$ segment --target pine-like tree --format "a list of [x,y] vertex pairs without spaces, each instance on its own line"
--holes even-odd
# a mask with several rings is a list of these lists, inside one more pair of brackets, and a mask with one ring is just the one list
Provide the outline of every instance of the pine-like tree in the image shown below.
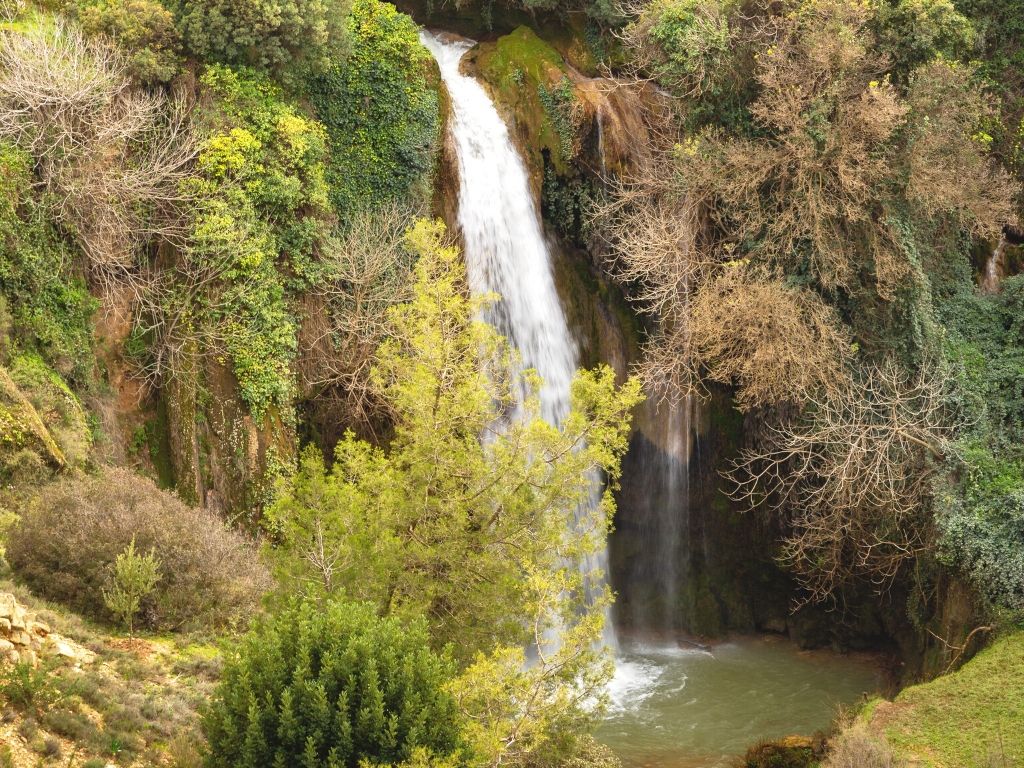
[[454,700],[444,687],[456,672],[450,657],[430,651],[424,623],[403,624],[396,619],[379,618],[369,603],[295,603],[254,628],[227,664],[220,686],[202,723],[210,746],[208,768],[283,768],[288,765],[309,768],[356,768],[364,762],[374,765],[399,764],[429,755],[457,765],[461,747],[461,728]]

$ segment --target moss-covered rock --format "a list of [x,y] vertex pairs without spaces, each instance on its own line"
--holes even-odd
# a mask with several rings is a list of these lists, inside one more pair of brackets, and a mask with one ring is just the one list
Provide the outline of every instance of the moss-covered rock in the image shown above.
[[229,368],[212,360],[205,372],[206,392],[201,407],[205,415],[200,445],[205,504],[252,528],[258,527],[263,506],[268,501],[277,477],[295,463],[297,443],[293,416],[283,413],[276,407],[269,407],[258,421],[250,413],[239,393],[237,382]]
[[10,377],[29,400],[59,447],[66,462],[72,465],[82,465],[88,460],[92,442],[92,436],[86,412],[78,398],[61,376],[49,366],[39,355],[28,353],[15,356],[9,366]]
[[0,471],[8,481],[25,472],[34,472],[46,466],[56,469],[64,467],[67,463],[66,457],[33,404],[17,385],[7,368],[0,367]]
[[572,159],[564,156],[562,143],[552,111],[546,108],[541,94],[550,93],[562,86],[563,79],[568,77],[569,69],[556,49],[542,39],[529,27],[521,26],[511,33],[491,42],[482,43],[467,55],[467,64],[488,88],[496,104],[511,127],[511,132],[526,160],[535,192],[539,194],[544,168],[544,154],[548,156],[559,174],[568,173]]

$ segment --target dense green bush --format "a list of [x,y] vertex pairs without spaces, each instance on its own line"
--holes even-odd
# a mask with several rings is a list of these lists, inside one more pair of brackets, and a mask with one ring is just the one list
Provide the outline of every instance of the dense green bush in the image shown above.
[[939,301],[939,314],[948,331],[946,353],[960,369],[959,383],[972,427],[961,443],[955,472],[938,491],[936,515],[941,559],[965,574],[989,605],[1024,613],[1024,275],[1004,280],[999,294],[979,295],[969,283]]
[[249,617],[268,584],[268,576],[254,548],[239,535],[227,529],[214,512],[186,506],[173,495],[156,487],[151,481],[125,469],[109,469],[98,475],[71,479],[48,486],[11,531],[6,556],[17,574],[38,594],[63,603],[88,616],[108,620],[112,618],[102,598],[117,557],[134,541],[139,552],[153,552],[160,562],[163,576],[150,596],[142,602],[138,624],[151,628],[222,627]]
[[79,8],[78,16],[84,31],[91,34],[105,34],[114,40],[127,56],[129,68],[133,76],[143,83],[167,83],[178,74],[181,65],[180,54],[180,37],[173,14],[156,0],[86,0]]
[[219,340],[229,357],[244,401],[258,418],[271,406],[286,407],[293,393],[291,365],[296,349],[296,323],[287,299],[289,288],[302,289],[318,282],[318,246],[325,235],[329,205],[324,175],[326,140],[322,127],[285,102],[278,86],[250,70],[236,71],[224,66],[209,67],[201,81],[212,104],[203,117],[206,134],[189,188],[199,202],[194,213],[189,256],[196,272],[218,263],[217,290],[204,293],[201,305],[190,312],[205,329],[199,337]]
[[433,61],[419,41],[416,23],[389,4],[375,0],[355,0],[348,21],[352,52],[346,61],[309,81],[310,96],[320,120],[325,124],[330,141],[331,157],[328,175],[333,205],[343,218],[356,209],[388,201],[403,202],[418,194],[423,198],[429,194],[425,183],[432,168],[432,158],[439,131],[439,107],[437,94],[428,77]]
[[0,294],[6,301],[11,333],[20,348],[37,350],[50,365],[76,388],[86,387],[92,380],[94,361],[92,351],[91,317],[97,305],[80,278],[70,270],[74,259],[48,222],[46,209],[32,195],[32,162],[29,155],[0,140]]
[[450,657],[431,652],[424,623],[403,626],[395,618],[379,619],[372,604],[317,603],[294,604],[270,620],[260,622],[225,666],[221,684],[203,721],[209,745],[208,768],[262,768],[291,765],[355,768],[365,765],[394,764],[411,760],[419,747],[442,759],[457,755],[460,749],[460,726],[455,701],[444,687],[456,672]]
[[304,70],[325,68],[346,50],[344,20],[347,9],[346,0],[176,0],[176,10],[184,38],[189,48],[201,59],[250,66],[273,74],[286,83],[296,82]]

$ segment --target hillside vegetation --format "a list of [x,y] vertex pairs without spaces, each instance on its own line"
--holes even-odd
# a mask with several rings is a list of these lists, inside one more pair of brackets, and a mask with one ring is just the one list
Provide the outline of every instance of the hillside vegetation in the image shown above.
[[370,768],[614,768],[619,761],[590,735],[607,707],[612,660],[600,641],[614,593],[597,574],[582,574],[610,534],[634,416],[645,397],[727,401],[741,454],[709,470],[731,497],[715,514],[747,510],[791,581],[793,607],[820,606],[841,626],[865,603],[883,605],[888,623],[860,634],[902,651],[909,668],[950,672],[870,709],[833,744],[832,764],[1011,765],[1023,758],[1024,472],[1024,232],[1019,219],[1024,168],[1024,6],[1020,0],[523,0],[457,4],[485,40],[466,58],[512,125],[552,232],[574,246],[561,279],[610,303],[643,337],[643,358],[576,372],[567,414],[558,424],[543,419],[538,377],[482,315],[491,298],[471,295],[457,234],[437,218],[458,171],[444,143],[449,101],[414,19],[382,0],[0,0],[0,589],[37,617],[23,628],[5,617],[0,647],[0,765]]

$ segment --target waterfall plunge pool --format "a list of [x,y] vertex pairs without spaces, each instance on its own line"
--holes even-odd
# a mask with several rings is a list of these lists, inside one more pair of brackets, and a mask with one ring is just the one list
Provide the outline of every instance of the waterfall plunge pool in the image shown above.
[[741,638],[702,648],[625,642],[616,657],[616,674],[610,686],[611,708],[596,735],[619,755],[625,768],[724,768],[735,765],[735,758],[758,741],[827,729],[837,712],[882,689],[884,678],[875,658],[858,655],[842,655],[827,651],[801,651],[785,638],[769,636]]

